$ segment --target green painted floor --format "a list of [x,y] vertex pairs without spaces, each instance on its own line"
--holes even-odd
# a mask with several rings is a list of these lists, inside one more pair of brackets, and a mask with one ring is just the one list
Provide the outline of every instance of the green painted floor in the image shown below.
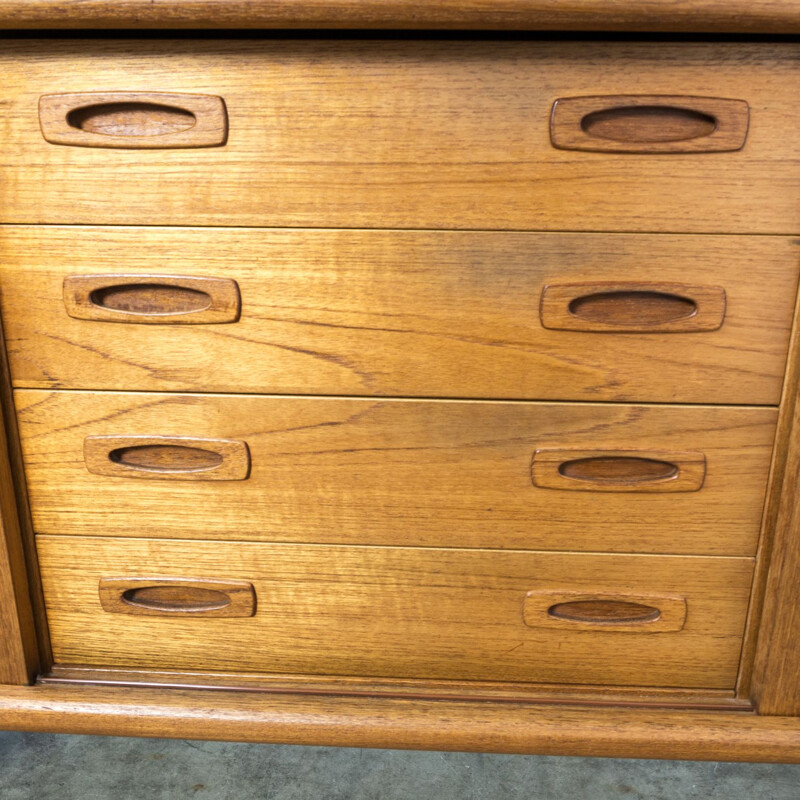
[[32,734],[0,732],[0,800],[225,800],[463,800],[606,800],[613,797],[628,800],[800,800],[800,765],[775,765],[510,756],[322,748]]

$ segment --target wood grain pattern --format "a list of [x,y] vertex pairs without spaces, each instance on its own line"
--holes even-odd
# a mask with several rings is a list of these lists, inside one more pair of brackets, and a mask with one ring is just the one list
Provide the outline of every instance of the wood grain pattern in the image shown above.
[[246,581],[228,581],[179,577],[134,577],[116,578],[102,577],[99,582],[98,593],[101,606],[105,612],[141,616],[210,618],[229,618],[252,617],[256,609],[256,597],[252,584]]
[[208,95],[155,92],[136,92],[102,91],[42,95],[39,100],[39,123],[44,140],[52,144],[85,147],[140,149],[202,148],[223,145],[227,139],[228,123],[226,107],[223,98]]
[[[47,647],[42,650],[45,660],[40,659],[38,632],[46,632],[43,603],[34,613],[32,596],[41,601],[40,588],[35,566],[29,571],[29,558],[35,552],[24,492],[17,495],[19,473],[15,475],[14,467],[19,468],[19,444],[16,434],[16,422],[10,390],[10,379],[6,357],[3,332],[0,324],[0,684],[29,684],[41,668],[47,669]],[[21,507],[18,500],[24,500]]]
[[523,620],[530,627],[568,631],[650,633],[677,632],[684,628],[688,612],[686,598],[676,595],[604,591],[598,588],[589,592],[583,591],[554,589],[536,590],[527,593],[523,607]]
[[727,760],[778,762],[800,762],[800,720],[795,717],[772,717],[736,712],[674,710],[608,707],[544,706],[512,703],[371,698],[287,694],[283,695],[218,691],[82,686],[38,686],[34,687],[3,687],[0,691],[0,726],[12,730],[200,739],[364,747],[650,758],[674,758],[717,761],[723,752]]
[[622,707],[638,707],[730,710],[747,712],[753,709],[748,701],[734,698],[732,690],[718,689],[708,690],[646,687],[625,687],[480,681],[441,681],[391,678],[299,675],[162,670],[139,670],[78,665],[54,665],[49,672],[39,677],[39,684],[85,684],[133,687],[231,690],[241,692],[285,693],[373,697],[402,697],[412,699],[499,700],[541,704],[603,705],[616,704]]
[[754,601],[756,620],[760,619],[757,649],[749,651],[753,659],[752,680],[752,695],[760,714],[800,716],[800,605],[797,588],[800,584],[800,511],[797,492],[800,479],[800,404],[797,399],[800,370],[800,326],[794,335],[792,360],[782,407],[782,416],[772,473],[771,489],[765,522],[767,536],[761,557],[763,564],[769,565]]
[[98,275],[66,275],[63,281],[63,296],[67,315],[77,319],[134,324],[209,324],[230,323],[239,320],[241,301],[238,285],[229,278],[200,277],[180,275],[103,274]]
[[16,502],[7,451],[6,435],[2,419],[0,419],[0,684],[25,684],[31,682],[39,664],[38,650],[31,603],[28,592],[27,572],[21,539]]
[[[316,394],[430,396],[778,404],[799,272],[798,247],[792,239],[767,237],[342,231],[271,231],[216,229],[11,227],[0,238],[0,300],[15,385],[31,387]],[[544,286],[615,280],[633,284],[657,276],[662,283],[684,286],[724,286],[728,298],[721,329],[702,333],[629,335],[546,330],[541,325],[538,308]],[[132,279],[168,274],[235,280],[242,294],[242,318],[234,325],[115,325],[73,319],[65,314],[62,283],[69,274],[96,275],[98,284],[121,269]]]
[[247,443],[241,440],[204,437],[147,435],[89,435],[84,440],[83,451],[85,468],[92,474],[126,479],[204,481],[240,481],[249,478],[251,464],[250,453]]
[[[337,547],[53,536],[37,538],[56,662],[116,666],[431,678],[509,680],[625,685],[731,688],[735,680],[753,563],[751,559],[668,557],[385,548]],[[522,619],[526,592],[557,587],[591,593],[601,580],[604,591],[682,595],[690,612],[682,631],[643,635],[528,627]],[[141,574],[145,568],[150,574],[251,581],[260,602],[252,619],[173,619],[105,614],[97,601],[97,582],[103,575]]]
[[551,142],[559,149],[634,154],[665,154],[722,152],[739,150],[745,145],[749,124],[749,107],[746,101],[723,98],[650,95],[601,95],[559,98],[553,105],[550,121]]
[[706,473],[705,456],[699,452],[671,452],[665,451],[550,448],[539,448],[534,453],[531,468],[533,485],[542,488],[571,491],[653,493],[696,492],[702,488]]
[[651,333],[701,332],[718,330],[724,323],[726,308],[726,293],[724,287],[694,286],[656,282],[617,282],[575,283],[545,285],[542,291],[540,314],[543,326],[550,329],[598,332],[628,332]]
[[[654,43],[320,40],[270,39],[257,41],[22,40],[4,42],[0,56],[4,85],[4,145],[0,182],[4,186],[0,222],[483,229],[797,234],[800,230],[800,143],[794,135],[799,72],[797,43]],[[738,98],[751,106],[751,128],[746,148],[737,153],[670,155],[668,171],[662,157],[556,150],[549,140],[549,115],[556,98],[590,94],[676,94]],[[231,131],[226,148],[144,152],[55,147],[36,134],[38,101],[41,94],[111,91],[149,92],[169,75],[173,93],[212,93],[226,99]]]
[[369,28],[514,30],[635,31],[787,34],[800,32],[800,14],[794,4],[785,0],[555,0],[421,0],[82,0],[79,4],[68,0],[5,0],[0,8],[0,27],[7,29],[41,28],[46,29],[133,29],[312,28]]
[[[781,556],[772,553],[792,546],[794,535],[791,522],[794,511],[795,485],[789,477],[788,467],[794,468],[794,451],[797,445],[797,400],[800,387],[800,297],[798,295],[785,379],[783,387],[760,538],[739,677],[737,681],[737,696],[750,698],[757,704],[766,680],[781,674],[772,669],[777,662],[786,676],[785,683],[771,698],[778,708],[785,698],[792,698],[792,663],[798,673],[797,661],[800,656],[793,636],[780,636],[775,643],[775,651],[770,657],[772,626],[778,620],[773,609],[787,602],[784,586],[781,582]],[[771,669],[765,667],[768,657],[773,659]],[[787,608],[792,609],[794,598],[790,595]],[[765,615],[764,610],[768,605],[770,609]]]
[[137,691],[135,703],[128,688],[39,686],[32,688],[4,687],[0,700],[0,722],[9,729],[32,731],[52,730],[56,725],[66,732],[159,737],[282,742],[311,745],[319,740],[334,746],[375,746],[419,749],[591,755],[705,759],[715,760],[722,746],[733,760],[791,761],[800,758],[797,746],[798,720],[791,718],[762,718],[747,714],[721,714],[713,712],[663,712],[648,710],[584,709],[557,707],[534,708],[493,703],[385,700],[365,704],[364,699],[291,695],[265,698],[257,695],[243,698],[235,692],[182,691],[147,689]]
[[[776,415],[774,408],[666,407],[470,402],[95,393],[17,390],[16,397],[36,533],[232,539],[245,540],[735,555],[752,556],[757,542]],[[706,479],[702,491],[682,493],[598,493],[559,492],[532,486],[530,468],[533,451],[543,446],[702,452],[707,459]],[[155,430],[171,436],[202,435],[248,441],[252,457],[251,477],[243,482],[139,481],[93,475],[84,468],[83,445],[86,435],[152,435]]]

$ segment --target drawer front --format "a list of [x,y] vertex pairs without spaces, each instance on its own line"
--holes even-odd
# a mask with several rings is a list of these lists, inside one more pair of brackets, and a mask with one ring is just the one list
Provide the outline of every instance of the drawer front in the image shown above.
[[[54,655],[57,663],[147,668],[549,682],[685,687],[734,688],[752,570],[751,559],[588,555],[553,553],[375,548],[43,536],[38,543]],[[193,599],[176,578],[192,584],[249,585],[255,598],[255,613],[223,616],[216,609],[200,610],[202,594]],[[608,609],[640,618],[627,623]],[[240,601],[230,589],[233,610]],[[136,588],[122,592],[126,579]],[[108,595],[123,599],[111,605]]]
[[116,228],[9,227],[3,232],[0,296],[15,386],[94,389],[184,390],[405,396],[778,404],[800,264],[796,242],[784,237],[332,231],[193,230]]
[[800,143],[794,135],[799,74],[797,44],[390,41],[26,41],[5,43],[0,61],[4,77],[4,129],[2,222],[347,227],[463,228],[771,233],[797,233],[800,229]]
[[428,401],[64,392],[17,390],[15,394],[36,533],[202,538],[360,544],[747,555],[755,553],[776,416],[773,408],[679,407],[463,401]]

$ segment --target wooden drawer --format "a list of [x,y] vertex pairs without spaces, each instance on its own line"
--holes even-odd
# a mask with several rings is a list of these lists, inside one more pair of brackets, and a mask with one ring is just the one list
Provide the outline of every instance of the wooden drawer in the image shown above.
[[[751,559],[589,555],[396,548],[352,547],[43,536],[38,544],[54,656],[57,663],[175,669],[550,682],[686,687],[734,688],[752,570]],[[253,612],[210,580],[241,583],[255,600]],[[639,622],[620,622],[620,613],[639,617]],[[194,579],[188,589],[178,579]]]
[[800,75],[797,44],[490,41],[310,41],[283,39],[255,41],[11,41],[4,43],[0,61],[4,82],[1,222],[346,227],[459,228],[780,233],[800,232],[800,148],[794,118]]
[[429,401],[71,392],[15,391],[35,529],[39,533],[201,538],[363,544],[748,555],[755,553],[776,416],[773,408],[679,407],[462,401]]
[[779,400],[797,282],[798,248],[793,239],[778,237],[336,231],[188,230],[127,228],[10,227],[4,230],[0,276],[2,310],[14,384],[23,387],[269,392],[329,394],[776,404]]

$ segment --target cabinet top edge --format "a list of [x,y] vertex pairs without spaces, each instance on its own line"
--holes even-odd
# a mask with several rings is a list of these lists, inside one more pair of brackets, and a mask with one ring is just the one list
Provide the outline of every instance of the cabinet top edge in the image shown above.
[[114,30],[335,29],[546,31],[592,31],[657,33],[800,34],[800,2],[794,0],[83,0],[5,0],[0,6],[0,30]]

